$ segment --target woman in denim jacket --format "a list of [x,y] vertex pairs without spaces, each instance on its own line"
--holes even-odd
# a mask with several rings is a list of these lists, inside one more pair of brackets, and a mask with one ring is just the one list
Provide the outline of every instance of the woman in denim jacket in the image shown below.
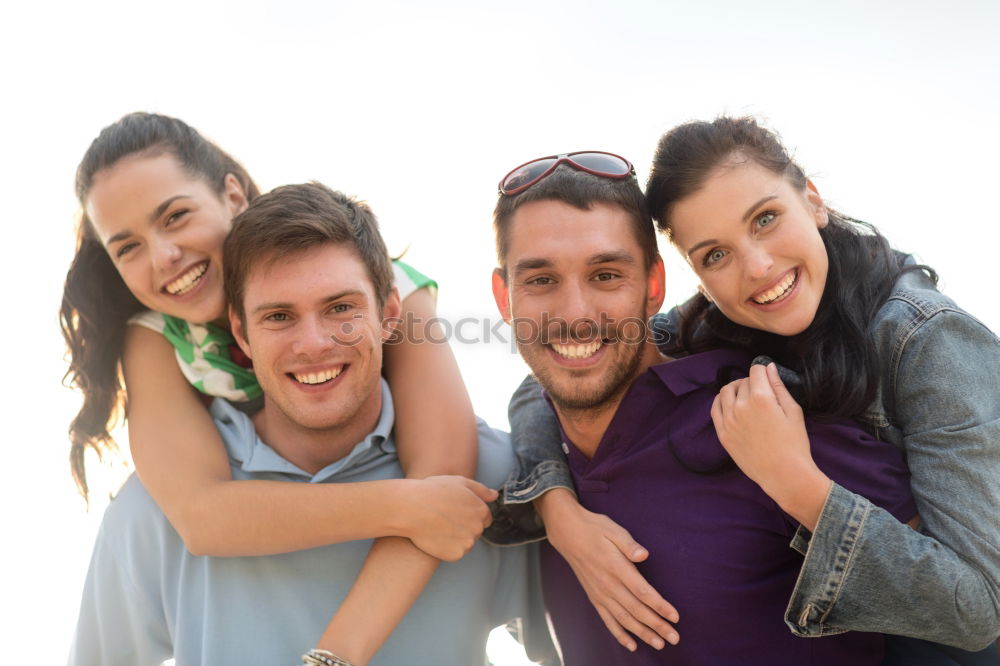
[[[693,267],[701,282],[698,295],[652,324],[663,352],[673,356],[720,347],[736,347],[775,358],[783,367],[762,369],[720,391],[712,413],[721,440],[739,467],[803,526],[791,545],[806,557],[784,619],[794,633],[808,638],[857,629],[917,638],[890,639],[885,664],[1000,664],[995,642],[1000,632],[1000,395],[993,376],[1000,367],[1000,343],[995,334],[935,289],[935,272],[892,250],[874,228],[830,210],[773,134],[750,119],[723,118],[679,126],[661,138],[647,187],[650,209],[662,230]],[[529,378],[511,401],[511,421],[519,467],[504,490],[507,504],[535,503],[552,543],[573,567],[592,602],[616,620],[607,626],[625,646],[633,641],[626,630],[648,642],[673,631],[663,618],[671,612],[665,600],[643,580],[634,565],[648,555],[620,526],[577,505],[554,419]],[[799,405],[810,412],[855,418],[906,451],[922,525],[914,531],[868,501],[832,482],[812,463]],[[494,525],[494,534],[508,525],[502,518]]]

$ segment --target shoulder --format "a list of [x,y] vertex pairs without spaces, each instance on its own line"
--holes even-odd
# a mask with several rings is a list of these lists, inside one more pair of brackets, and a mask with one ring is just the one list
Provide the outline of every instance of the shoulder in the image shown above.
[[163,314],[150,310],[143,310],[130,317],[127,324],[139,326],[163,333],[167,325]]
[[982,341],[997,341],[996,335],[981,322],[960,307],[950,298],[939,291],[923,271],[912,271],[903,274],[896,282],[889,297],[876,314],[871,325],[871,332],[879,357],[884,365],[897,366],[907,347],[916,341],[958,335]]
[[98,537],[98,545],[103,546],[106,551],[112,553],[121,566],[128,567],[160,559],[171,540],[181,543],[168,520],[144,487],[136,474],[132,474],[109,504],[104,514]]
[[513,470],[514,456],[510,441],[510,436],[507,432],[490,427],[483,419],[477,417],[478,433],[478,452],[476,480],[491,488],[498,488],[504,484]]
[[958,402],[982,407],[993,390],[993,375],[1000,362],[1000,342],[994,332],[935,288],[923,272],[909,272],[900,277],[889,298],[873,319],[871,333],[881,369],[880,397],[877,402],[888,421],[872,420],[879,426],[907,424],[912,429],[923,413],[939,418],[943,409],[955,409]]

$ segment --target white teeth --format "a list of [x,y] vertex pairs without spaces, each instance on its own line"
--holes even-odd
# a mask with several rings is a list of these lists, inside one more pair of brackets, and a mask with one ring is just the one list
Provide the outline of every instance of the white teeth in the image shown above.
[[791,271],[780,283],[765,293],[752,299],[759,304],[768,304],[777,300],[788,292],[794,285],[797,280],[797,271]]
[[342,372],[344,365],[317,373],[305,373],[307,374],[292,373],[295,379],[299,382],[305,384],[320,384],[331,380],[337,377]]
[[551,343],[552,348],[559,354],[564,357],[574,359],[588,358],[598,351],[603,344],[601,340],[596,340],[587,344],[565,344]]
[[200,263],[183,275],[165,286],[166,291],[173,295],[177,295],[188,292],[198,282],[207,270],[208,263]]

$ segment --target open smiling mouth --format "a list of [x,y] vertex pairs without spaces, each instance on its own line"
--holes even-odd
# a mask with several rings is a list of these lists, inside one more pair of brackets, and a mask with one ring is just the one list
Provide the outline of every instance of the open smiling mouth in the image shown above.
[[208,265],[207,261],[198,264],[176,279],[165,285],[164,290],[171,295],[181,295],[190,291],[198,284],[206,272]]
[[342,365],[335,368],[328,369],[321,372],[307,373],[289,373],[290,376],[298,382],[307,385],[317,385],[329,382],[338,377],[346,367],[346,365]]
[[550,343],[550,346],[561,356],[568,359],[585,359],[594,355],[604,344],[604,340],[596,340],[589,343],[583,344],[568,344]]
[[762,305],[766,305],[778,302],[785,298],[792,290],[797,283],[799,275],[799,269],[795,269],[787,274],[784,279],[768,291],[758,296],[752,297],[751,300],[756,303]]

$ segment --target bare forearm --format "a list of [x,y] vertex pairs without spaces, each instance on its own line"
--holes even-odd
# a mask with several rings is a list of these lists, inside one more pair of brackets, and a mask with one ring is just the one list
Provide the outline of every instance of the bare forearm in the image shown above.
[[230,481],[204,486],[178,509],[183,514],[170,517],[191,552],[197,555],[230,556],[265,555],[306,549],[346,541],[405,534],[405,527],[399,510],[403,502],[396,500],[407,496],[406,479],[342,484],[311,484],[256,480]]
[[376,540],[355,583],[348,596],[337,611],[317,645],[358,666],[367,664],[409,610],[433,575],[439,563],[437,559],[425,554],[406,538],[389,537]]
[[477,430],[471,403],[456,361],[440,326],[435,323],[434,297],[424,288],[409,296],[402,305],[409,314],[406,330],[401,331],[402,341],[385,346],[385,372],[394,400],[397,448],[401,464],[408,478],[419,478],[442,474],[452,474],[475,477]]

